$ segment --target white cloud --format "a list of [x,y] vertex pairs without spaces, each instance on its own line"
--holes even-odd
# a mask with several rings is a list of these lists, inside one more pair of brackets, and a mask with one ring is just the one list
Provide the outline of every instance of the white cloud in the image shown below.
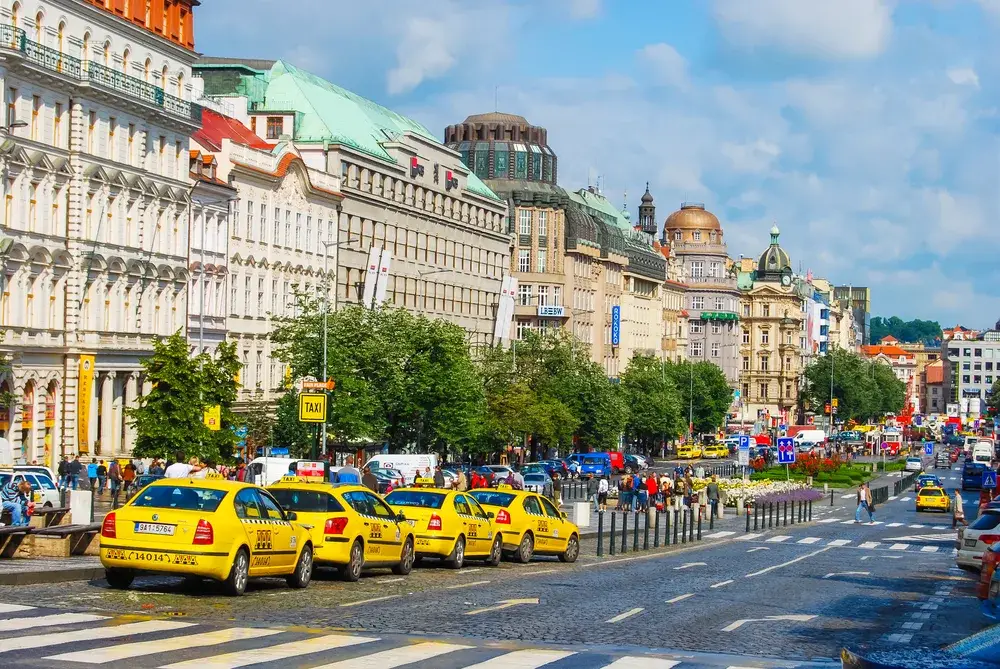
[[600,14],[602,7],[602,0],[567,0],[569,5],[570,15],[575,19],[591,19],[596,17]]
[[883,52],[890,40],[892,32],[892,4],[890,0],[846,0],[824,1],[784,0],[715,0],[715,16],[728,39],[734,43],[748,47],[773,47],[802,55],[827,59],[856,58],[870,58]]
[[671,44],[661,43],[645,45],[638,53],[641,60],[647,64],[657,82],[663,84],[683,88],[688,85],[687,68],[687,62]]
[[738,172],[751,173],[762,173],[768,170],[781,154],[781,148],[773,143],[759,138],[753,142],[738,144],[726,142],[722,144],[721,149],[722,155],[729,159],[734,170]]
[[458,40],[454,31],[459,27],[447,19],[435,19],[424,17],[413,17],[407,20],[402,39],[397,48],[397,65],[387,73],[387,89],[390,94],[398,94],[407,92],[417,87],[425,80],[440,77],[449,71],[456,63],[455,47]]
[[952,68],[947,71],[947,76],[954,84],[962,86],[968,85],[978,89],[980,84],[978,75],[974,69],[967,67]]

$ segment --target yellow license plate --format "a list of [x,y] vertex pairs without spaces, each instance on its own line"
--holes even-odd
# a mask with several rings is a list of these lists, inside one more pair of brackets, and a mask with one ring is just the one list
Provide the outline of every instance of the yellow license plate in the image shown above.
[[152,551],[148,551],[130,550],[109,548],[105,549],[105,556],[109,559],[123,560],[125,561],[150,564],[198,565],[198,556],[194,555],[176,554],[171,554]]

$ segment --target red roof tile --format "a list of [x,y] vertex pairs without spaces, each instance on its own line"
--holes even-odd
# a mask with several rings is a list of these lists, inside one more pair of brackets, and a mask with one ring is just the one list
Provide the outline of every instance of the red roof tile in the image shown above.
[[214,151],[221,150],[222,139],[227,138],[237,143],[258,149],[269,150],[273,147],[263,140],[238,120],[230,117],[224,116],[210,109],[204,108],[202,116],[202,128],[193,135],[193,139],[202,146]]

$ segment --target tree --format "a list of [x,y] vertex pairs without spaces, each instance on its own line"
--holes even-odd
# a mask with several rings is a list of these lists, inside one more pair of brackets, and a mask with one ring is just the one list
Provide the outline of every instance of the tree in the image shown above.
[[[232,428],[234,421],[232,406],[236,396],[236,377],[240,367],[233,344],[220,343],[214,360],[205,353],[193,358],[189,355],[187,341],[179,332],[167,338],[154,340],[154,353],[142,363],[152,387],[151,393],[140,398],[136,407],[126,408],[126,414],[136,430],[136,445],[133,452],[137,457],[172,457],[176,451],[183,451],[185,455],[216,460],[231,458],[236,441]],[[221,406],[221,429],[213,432],[204,424],[204,409],[217,404]]]
[[649,454],[664,440],[674,439],[680,435],[685,426],[680,409],[680,396],[672,378],[666,375],[666,364],[651,356],[634,356],[621,377],[621,390],[628,412],[625,431],[628,439]]
[[685,362],[667,363],[666,371],[677,389],[680,400],[680,411],[682,418],[685,433],[690,412],[695,433],[715,432],[724,422],[733,400],[733,392],[729,385],[721,368],[710,362]]
[[816,413],[823,414],[826,406],[831,400],[831,372],[833,380],[833,397],[838,400],[837,419],[863,422],[881,417],[888,413],[898,413],[905,407],[905,385],[887,365],[863,359],[855,353],[839,348],[833,348],[828,353],[813,360],[804,372],[805,383],[804,398]]
[[288,448],[291,455],[301,457],[309,455],[315,440],[315,429],[312,424],[303,423],[298,420],[298,393],[293,389],[289,389],[278,401],[276,409],[276,419],[274,424],[272,446],[276,445]]
[[[8,352],[0,351],[0,378],[4,378],[11,379],[11,387],[13,386],[12,379],[12,360]],[[9,390],[0,392],[0,411],[7,412],[16,407],[18,402],[15,393]],[[0,333],[0,342],[3,338],[3,333]]]
[[988,396],[986,399],[986,405],[990,415],[995,417],[1000,415],[1000,377],[994,383]]
[[940,324],[936,321],[928,321],[917,319],[906,322],[895,316],[887,318],[876,316],[871,319],[870,328],[870,339],[873,344],[878,344],[885,336],[891,336],[904,343],[916,343],[921,342],[927,344],[941,339],[942,335]]
[[249,403],[247,410],[242,416],[247,430],[246,439],[247,453],[256,454],[257,448],[271,445],[276,421],[273,415],[270,403],[259,400],[254,400]]

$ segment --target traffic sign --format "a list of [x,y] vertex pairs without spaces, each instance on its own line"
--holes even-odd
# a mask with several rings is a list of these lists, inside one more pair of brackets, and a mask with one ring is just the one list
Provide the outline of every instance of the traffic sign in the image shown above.
[[749,466],[749,454],[751,439],[749,435],[739,435],[738,448],[738,464],[742,466]]
[[778,451],[778,464],[791,464],[795,463],[795,451],[793,438],[787,437],[780,437],[777,439]]
[[925,443],[924,447],[924,451],[925,455],[933,455],[933,443]]
[[299,395],[299,422],[325,423],[327,415],[327,397],[325,394],[305,393]]
[[276,447],[270,449],[270,455],[275,456],[283,456],[289,454],[289,449],[286,447]]
[[832,401],[832,405],[835,409],[836,408],[839,406],[839,398],[833,398]]
[[335,389],[335,383],[332,379],[328,379],[326,382],[318,381],[302,381],[302,390],[320,390],[331,391]]
[[221,405],[214,405],[204,409],[203,418],[204,424],[212,431],[218,431],[221,427]]
[[236,437],[240,439],[244,439],[248,434],[248,428],[246,425],[244,425],[233,427],[233,431]]
[[995,489],[997,486],[997,473],[989,468],[983,471],[982,480],[982,489]]

